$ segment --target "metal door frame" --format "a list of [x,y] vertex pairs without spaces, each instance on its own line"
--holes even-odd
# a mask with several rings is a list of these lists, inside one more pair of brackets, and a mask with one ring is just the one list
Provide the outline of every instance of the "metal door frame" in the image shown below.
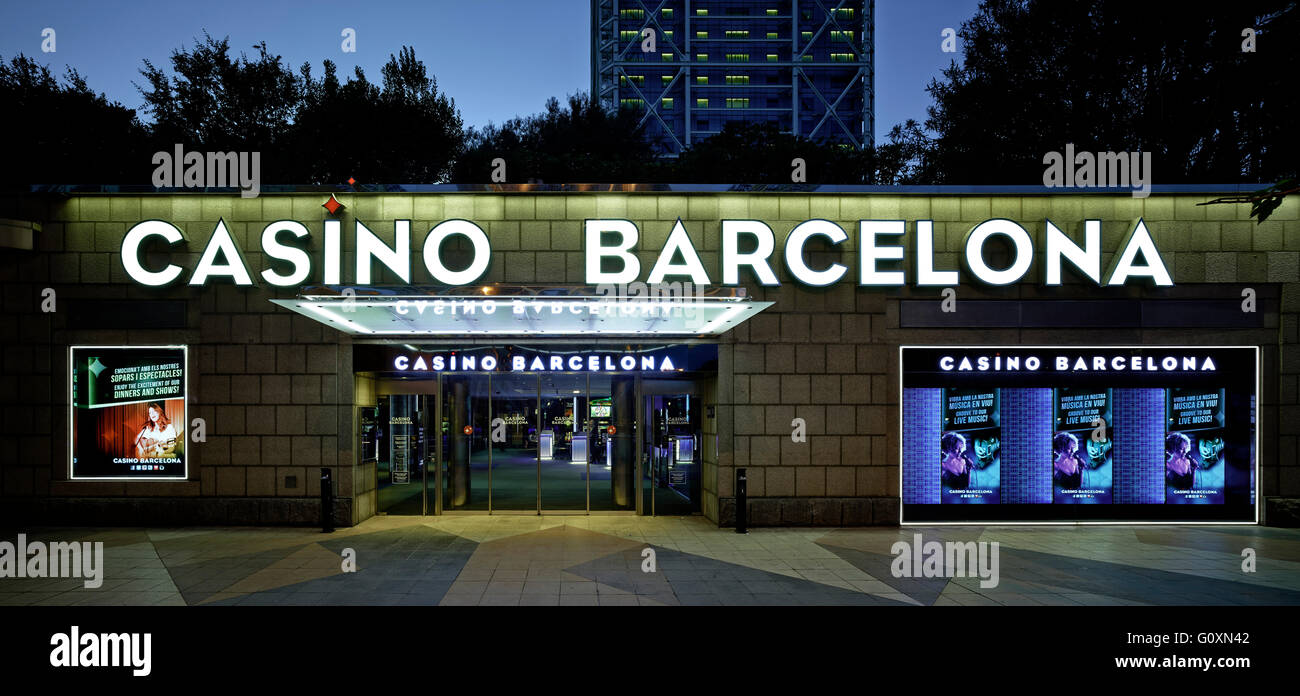
[[436,436],[436,463],[435,486],[436,497],[434,509],[434,514],[439,516],[443,515],[443,446],[442,425],[443,421],[442,406],[443,388],[442,375],[438,374],[437,382],[437,391],[435,397],[435,414],[437,431]]

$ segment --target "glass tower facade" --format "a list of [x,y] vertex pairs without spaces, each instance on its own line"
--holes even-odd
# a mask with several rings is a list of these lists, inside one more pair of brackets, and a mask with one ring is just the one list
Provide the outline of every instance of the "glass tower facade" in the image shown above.
[[607,109],[631,109],[640,114],[647,133],[670,156],[718,132],[726,122],[771,123],[785,132],[860,147],[873,143],[874,0],[592,0],[592,92]]

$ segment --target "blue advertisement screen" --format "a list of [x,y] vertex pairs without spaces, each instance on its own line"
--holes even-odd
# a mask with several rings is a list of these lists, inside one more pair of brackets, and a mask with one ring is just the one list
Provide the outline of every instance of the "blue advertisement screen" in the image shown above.
[[902,518],[905,523],[946,522],[1214,522],[1255,522],[1255,413],[1258,355],[1254,347],[906,347],[902,348],[901,456]]

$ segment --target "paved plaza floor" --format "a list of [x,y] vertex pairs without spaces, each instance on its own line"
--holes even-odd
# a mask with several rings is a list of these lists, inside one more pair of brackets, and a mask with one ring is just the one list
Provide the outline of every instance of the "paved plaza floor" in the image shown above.
[[[86,589],[81,579],[0,578],[0,605],[933,605],[1300,605],[1300,530],[1252,526],[1196,527],[1093,526],[892,528],[763,528],[742,536],[697,517],[575,516],[501,516],[380,517],[328,534],[304,528],[54,528],[0,531],[0,541],[14,542],[20,531],[31,541],[75,540],[104,542],[104,582],[98,589]],[[925,542],[998,542],[998,585],[983,588],[979,577],[894,577],[895,542],[913,542],[919,533]],[[644,572],[648,548],[653,550],[654,572]],[[343,572],[344,558],[355,558],[356,572]],[[1243,554],[1254,559],[1254,573],[1243,570]]]

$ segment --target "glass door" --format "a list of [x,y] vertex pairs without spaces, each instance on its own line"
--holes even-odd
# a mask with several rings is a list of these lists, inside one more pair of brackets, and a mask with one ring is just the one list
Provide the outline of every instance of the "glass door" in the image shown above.
[[586,374],[547,374],[542,376],[540,401],[543,445],[540,454],[540,486],[541,510],[545,512],[568,511],[586,511],[588,507],[591,470],[590,458],[591,454],[588,379]]
[[643,514],[660,515],[687,515],[701,511],[701,469],[702,405],[693,384],[688,382],[647,382],[643,384],[642,398],[644,431],[642,476]]
[[373,433],[377,478],[377,509],[380,513],[399,515],[419,515],[424,513],[423,464],[423,432],[421,428],[420,397],[414,394],[391,394],[379,397]]
[[[391,454],[381,463],[381,502],[420,514],[422,482],[427,479],[430,494],[425,514],[464,511],[529,513],[634,510],[647,515],[693,514],[701,510],[701,401],[693,381],[643,380],[634,375],[563,373],[522,374],[506,373],[474,374],[442,373],[436,398],[409,397],[413,403],[395,402],[396,396],[381,400],[377,421],[394,424],[375,438],[381,460],[406,437],[421,456]],[[412,496],[399,495],[407,477],[414,483]],[[403,455],[414,460],[404,465]]]
[[491,435],[487,456],[492,511],[522,511],[536,514],[540,508],[539,491],[540,467],[539,456],[543,453],[553,457],[557,450],[556,429],[543,427],[542,414],[539,409],[539,376],[509,373],[482,377],[490,386],[491,394],[489,402]]
[[442,504],[441,511],[487,511],[489,507],[489,475],[487,437],[488,430],[486,378],[471,375],[447,374],[441,380],[438,436],[441,442],[440,468]]
[[589,481],[590,511],[604,511],[630,509],[636,504],[634,500],[628,505],[621,506],[615,503],[613,466],[617,457],[615,449],[618,433],[617,419],[615,418],[612,387],[615,377],[608,374],[596,373],[589,376],[589,395],[586,413],[590,468]]

